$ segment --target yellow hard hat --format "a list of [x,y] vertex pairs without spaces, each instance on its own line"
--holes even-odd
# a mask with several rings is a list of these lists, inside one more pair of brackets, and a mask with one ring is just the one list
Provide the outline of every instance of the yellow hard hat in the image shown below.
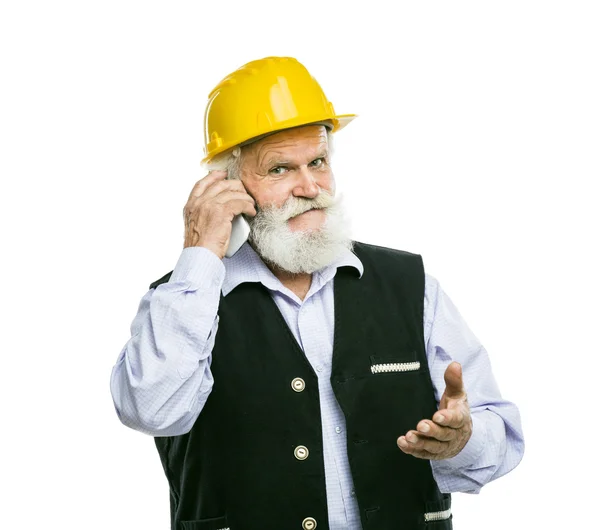
[[210,93],[204,117],[204,163],[227,150],[250,140],[280,130],[315,123],[330,122],[333,132],[338,131],[357,116],[353,114],[337,115],[319,84],[299,61],[290,57],[266,57],[246,64],[223,79]]

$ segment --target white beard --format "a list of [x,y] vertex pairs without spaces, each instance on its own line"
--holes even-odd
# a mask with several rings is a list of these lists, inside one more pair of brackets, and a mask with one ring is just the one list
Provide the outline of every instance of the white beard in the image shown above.
[[[315,199],[302,198],[291,196],[281,208],[266,207],[257,209],[257,215],[253,218],[245,216],[250,226],[249,242],[264,261],[290,273],[305,273],[310,274],[329,265],[346,249],[352,250],[353,244],[350,234],[350,227],[343,208],[340,196],[333,197],[330,193],[322,190]],[[287,222],[290,218],[314,208],[324,208],[326,219],[323,225],[317,230],[291,231]]]

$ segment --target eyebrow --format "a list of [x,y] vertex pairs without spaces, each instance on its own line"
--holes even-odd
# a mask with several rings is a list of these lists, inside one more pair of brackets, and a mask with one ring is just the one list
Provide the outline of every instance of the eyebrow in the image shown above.
[[[263,164],[260,165],[263,167],[269,167],[269,168],[281,166],[287,166],[292,163],[283,159],[275,158],[270,158]],[[319,151],[311,160],[312,161],[317,159],[326,157],[329,153],[326,148]]]
[[282,159],[277,159],[273,158],[266,161],[263,165],[263,167],[274,167],[279,166],[288,165],[291,163],[288,161],[286,161]]

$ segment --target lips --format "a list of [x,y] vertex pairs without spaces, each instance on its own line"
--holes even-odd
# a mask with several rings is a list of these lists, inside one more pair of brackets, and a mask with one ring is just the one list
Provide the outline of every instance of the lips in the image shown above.
[[322,210],[322,208],[311,208],[299,214],[293,215],[295,216],[288,218],[291,219],[298,217],[298,216],[303,215],[309,212],[316,210]]

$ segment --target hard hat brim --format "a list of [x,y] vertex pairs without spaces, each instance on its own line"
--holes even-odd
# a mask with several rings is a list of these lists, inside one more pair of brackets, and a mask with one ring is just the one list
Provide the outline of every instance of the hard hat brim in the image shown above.
[[248,145],[264,138],[283,131],[299,127],[319,124],[327,126],[329,121],[333,126],[331,130],[334,133],[342,129],[358,116],[355,114],[344,114],[342,115],[337,115],[319,120],[312,121],[305,123],[295,124],[288,126],[284,126],[276,130],[270,132],[233,145],[222,146],[219,152],[213,154],[202,159],[201,163],[204,164],[221,155],[230,149],[240,146]]
[[334,126],[333,132],[337,132],[343,128],[356,118],[358,116],[355,114],[346,114],[342,115],[338,115],[334,118],[338,123],[337,127]]

